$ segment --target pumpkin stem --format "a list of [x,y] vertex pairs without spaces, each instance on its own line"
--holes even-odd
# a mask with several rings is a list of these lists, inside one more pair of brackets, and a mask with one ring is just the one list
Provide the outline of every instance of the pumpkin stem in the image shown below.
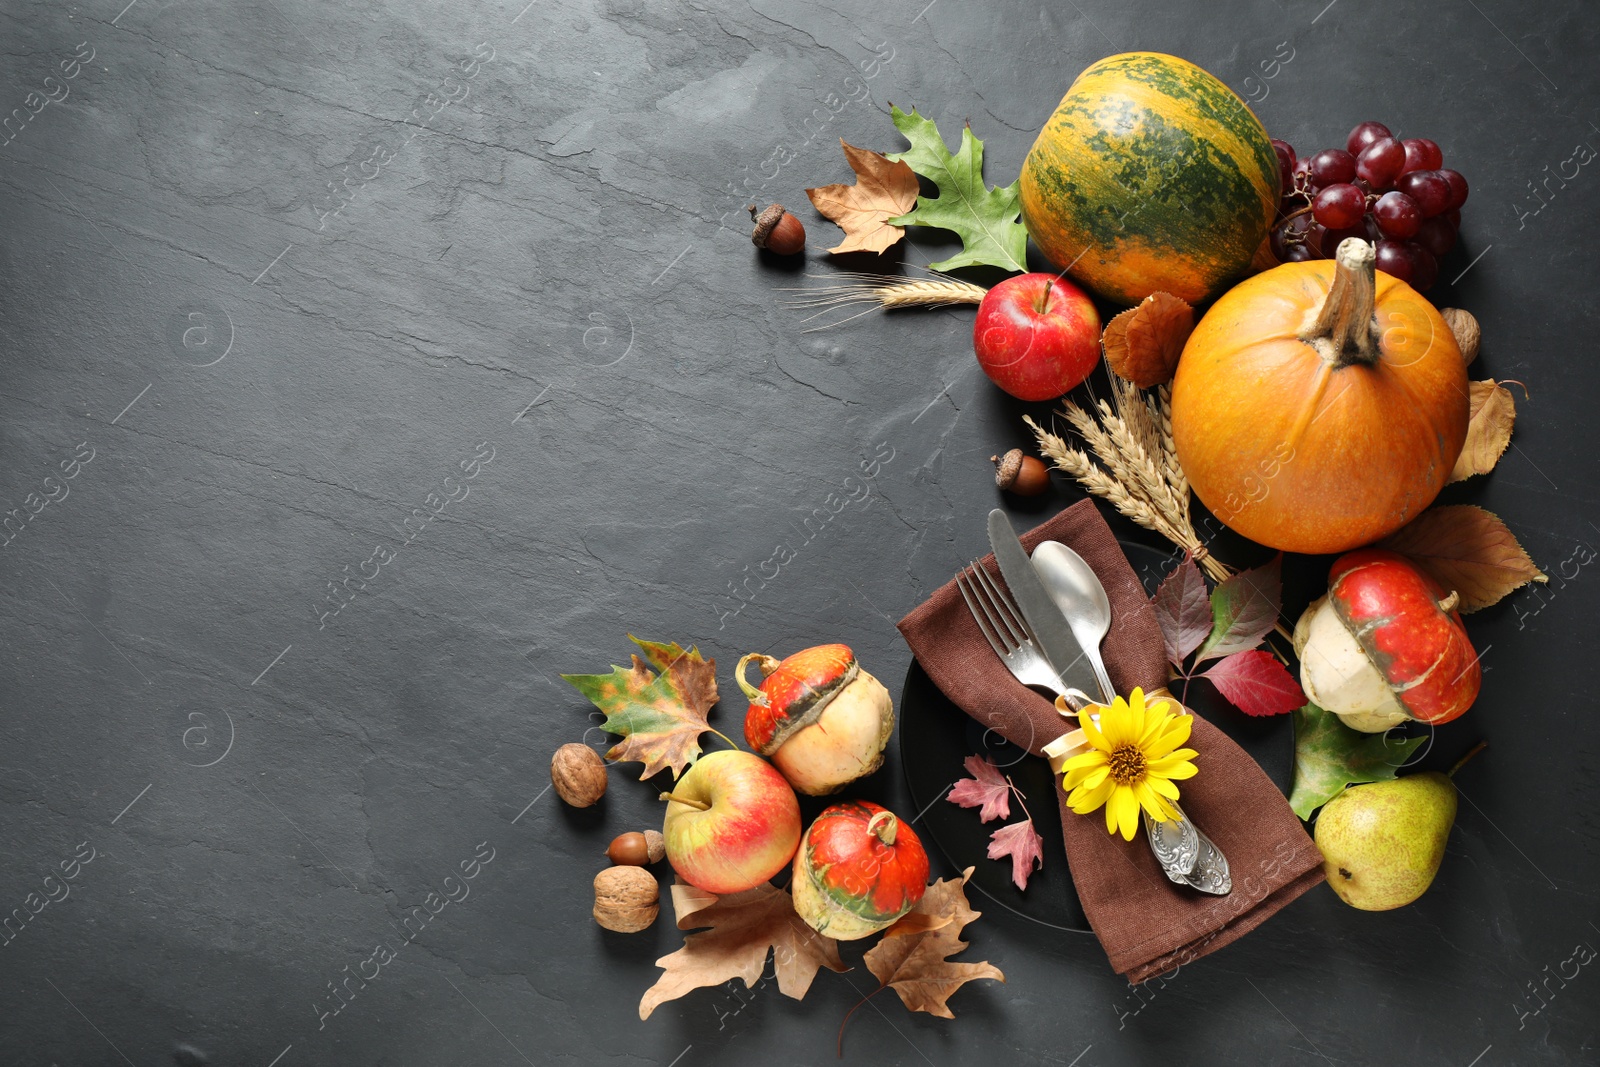
[[761,653],[752,653],[744,656],[738,661],[735,670],[736,682],[752,704],[762,707],[769,707],[769,700],[765,693],[748,682],[745,677],[746,664],[754,660],[761,667],[764,677],[773,673],[780,666],[781,661]]
[[897,834],[897,820],[893,813],[886,811],[880,811],[872,816],[866,827],[867,831],[877,836],[883,844],[890,846],[894,844]]
[[1338,367],[1376,363],[1380,356],[1375,319],[1375,250],[1373,245],[1359,238],[1348,238],[1341,242],[1336,253],[1335,272],[1328,295],[1309,330],[1301,335],[1302,340],[1315,345]]
[[1447,614],[1456,609],[1460,601],[1460,597],[1457,591],[1451,590],[1443,600],[1438,603],[1438,606],[1441,611]]

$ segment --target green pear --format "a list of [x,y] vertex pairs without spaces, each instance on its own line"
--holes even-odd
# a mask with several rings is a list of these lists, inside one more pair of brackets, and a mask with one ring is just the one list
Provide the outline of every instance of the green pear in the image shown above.
[[1412,903],[1429,887],[1442,863],[1446,842],[1457,811],[1457,790],[1449,776],[1436,772],[1424,772],[1388,781],[1349,787],[1324,807],[1315,825],[1315,841],[1323,855],[1327,881],[1343,901],[1356,908],[1369,911],[1391,910]]

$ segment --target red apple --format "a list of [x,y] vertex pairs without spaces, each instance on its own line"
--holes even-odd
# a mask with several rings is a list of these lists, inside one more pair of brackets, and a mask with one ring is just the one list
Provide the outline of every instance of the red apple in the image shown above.
[[668,801],[663,830],[667,857],[678,875],[695,887],[717,894],[737,893],[763,884],[788,865],[799,844],[801,829],[798,801],[792,787],[774,767],[753,753],[736,750],[720,750],[701,756],[663,798]]
[[1051,274],[1031,273],[1009,278],[992,287],[979,305],[974,328],[974,349],[981,367],[993,382],[1012,396],[1027,401],[1051,400],[1065,394],[1087,377],[1099,357],[1100,321],[1090,297],[1070,282]]

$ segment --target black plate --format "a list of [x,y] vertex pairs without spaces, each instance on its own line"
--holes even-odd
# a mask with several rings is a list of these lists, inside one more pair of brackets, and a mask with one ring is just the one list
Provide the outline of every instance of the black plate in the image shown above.
[[[912,660],[900,698],[900,753],[915,811],[923,811],[916,828],[937,845],[957,868],[976,867],[970,885],[1000,906],[1037,923],[1062,930],[1090,932],[1067,867],[1054,782],[1046,760],[1033,757],[971,719],[933,684],[916,660]],[[1011,861],[986,858],[990,834],[1002,823],[981,824],[976,809],[962,808],[941,799],[954,780],[966,776],[963,761],[972,754],[985,754],[1006,771],[1026,798],[1037,829],[1045,841],[1043,868],[1033,872],[1025,891],[1018,890],[1010,879]],[[1293,734],[1289,716],[1250,718],[1230,706],[1206,681],[1197,681],[1189,688],[1190,708],[1220,728],[1253,757],[1286,795],[1292,782]],[[1123,542],[1123,550],[1151,593],[1177,557],[1145,546]],[[1021,815],[1013,804],[1013,820]]]

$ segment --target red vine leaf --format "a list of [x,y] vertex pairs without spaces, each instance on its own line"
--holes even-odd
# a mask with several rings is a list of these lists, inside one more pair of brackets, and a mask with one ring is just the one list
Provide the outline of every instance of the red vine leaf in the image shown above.
[[1262,567],[1239,572],[1219,584],[1210,597],[1213,620],[1211,634],[1200,650],[1196,663],[1220,658],[1256,647],[1277,621],[1281,606],[1281,554]]
[[1253,717],[1263,717],[1284,714],[1304,706],[1308,701],[1298,682],[1272,654],[1263,650],[1251,649],[1229,655],[1201,674],[1212,682],[1225,698],[1242,712]]
[[973,777],[958,780],[947,795],[947,800],[965,808],[981,807],[980,822],[1009,818],[1010,784],[998,768],[986,757],[974,755],[965,759],[964,766]]
[[1188,556],[1163,581],[1154,594],[1153,606],[1160,625],[1168,658],[1174,666],[1182,667],[1184,659],[1203,643],[1212,630],[1213,617],[1204,578],[1192,557]]

